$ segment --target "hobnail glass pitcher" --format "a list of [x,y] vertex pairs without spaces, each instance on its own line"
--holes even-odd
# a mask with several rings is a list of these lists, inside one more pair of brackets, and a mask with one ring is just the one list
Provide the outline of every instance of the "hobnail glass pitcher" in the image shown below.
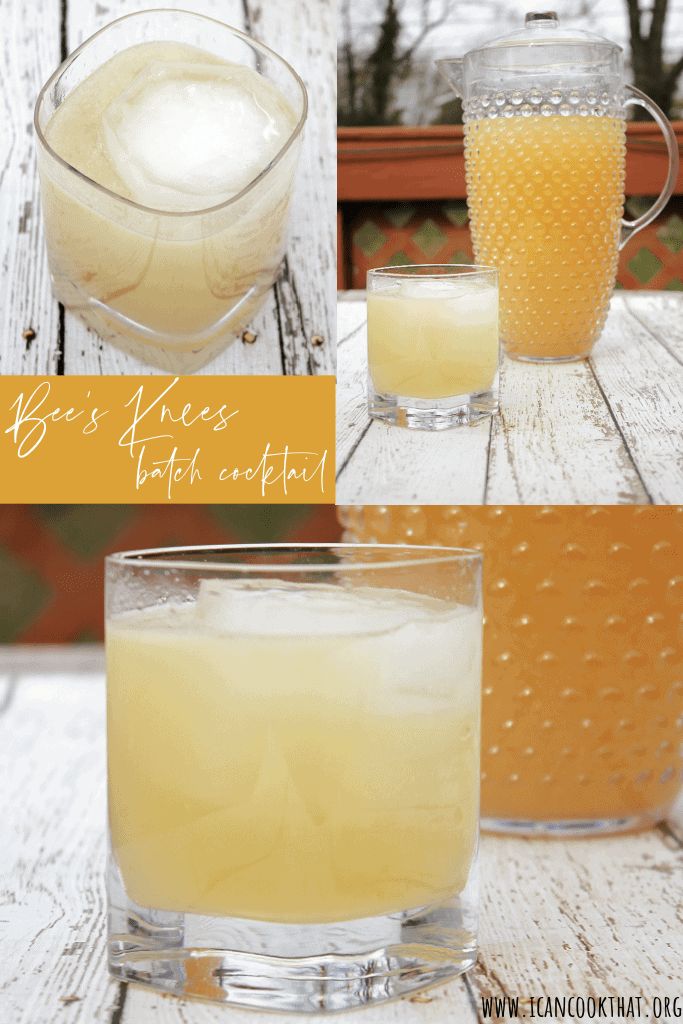
[[460,546],[483,551],[484,631],[481,812],[483,828],[523,833],[588,834],[641,828],[665,818],[683,790],[683,689],[680,618],[683,607],[683,506],[645,506],[406,506],[340,506],[345,540],[366,543]]
[[[439,60],[440,70],[463,103],[467,192],[476,262],[499,268],[501,335],[507,355],[520,360],[561,362],[587,358],[603,327],[616,274],[619,251],[633,234],[651,222],[662,210],[673,192],[678,173],[678,146],[672,127],[658,105],[625,80],[621,47],[588,31],[561,28],[555,12],[527,14],[525,28],[490,42],[458,59]],[[623,219],[625,164],[625,112],[631,104],[647,109],[662,130],[669,156],[668,176],[661,194],[645,214],[633,221]]]

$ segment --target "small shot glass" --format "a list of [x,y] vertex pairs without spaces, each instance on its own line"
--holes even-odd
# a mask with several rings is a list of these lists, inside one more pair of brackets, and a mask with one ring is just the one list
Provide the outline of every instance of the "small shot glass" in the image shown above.
[[367,272],[368,406],[370,417],[414,429],[433,431],[480,421],[498,410],[497,378],[500,355],[498,323],[498,271],[494,268],[474,265],[430,264],[378,268]]

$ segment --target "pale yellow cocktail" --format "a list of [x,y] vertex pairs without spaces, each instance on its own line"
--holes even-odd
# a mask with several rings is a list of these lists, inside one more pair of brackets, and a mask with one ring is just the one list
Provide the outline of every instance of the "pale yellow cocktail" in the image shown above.
[[227,26],[183,12],[150,11],[120,19],[92,39],[45,86],[37,107],[42,203],[50,268],[57,297],[99,332],[140,357],[176,372],[195,369],[222,348],[255,313],[277,274],[284,253],[286,220],[306,102],[302,83],[283,60]]
[[433,429],[490,415],[497,403],[495,384],[499,359],[497,274],[494,270],[487,268],[424,265],[412,267],[379,268],[368,274],[367,320],[369,393],[368,406],[371,415],[384,420],[425,429]]
[[202,582],[197,601],[117,615],[108,622],[109,807],[113,852],[129,896],[144,907],[292,923],[332,922],[378,915],[441,902],[465,887],[477,839],[479,690],[481,613],[446,601],[388,589],[345,591],[337,587],[288,584],[239,584],[214,579]]
[[546,117],[537,112],[534,116],[471,120],[465,126],[467,194],[476,259],[497,267],[500,274],[501,337],[507,353],[516,358],[545,360],[578,358],[589,354],[605,323],[616,274],[624,197],[625,149],[625,123],[622,118],[573,115]]

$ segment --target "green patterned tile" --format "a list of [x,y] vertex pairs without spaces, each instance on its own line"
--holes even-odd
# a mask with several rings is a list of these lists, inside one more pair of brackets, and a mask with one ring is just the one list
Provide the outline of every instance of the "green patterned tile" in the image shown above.
[[405,203],[395,205],[386,207],[383,212],[387,220],[396,228],[403,228],[415,213],[416,208],[414,205]]
[[636,219],[644,214],[653,204],[655,197],[641,196],[631,196],[626,199],[624,206],[626,215],[631,219]]
[[310,506],[290,505],[281,505],[268,507],[253,505],[224,505],[220,506],[208,506],[207,510],[221,525],[235,534],[240,541],[257,543],[281,540],[284,534],[309,516],[311,511]]
[[380,250],[387,240],[386,236],[376,223],[370,220],[366,220],[360,228],[355,232],[354,239],[354,243],[358,245],[361,250],[366,257],[371,257]]
[[459,227],[464,227],[468,220],[468,209],[465,201],[461,200],[443,204],[442,209],[444,214],[453,225]]
[[647,284],[661,270],[663,265],[656,255],[646,248],[641,248],[638,252],[628,263],[628,268],[641,284]]
[[422,224],[416,232],[411,236],[416,245],[429,257],[434,255],[443,247],[447,240],[447,236],[436,223],[433,219],[427,218]]
[[399,250],[390,256],[386,265],[389,266],[405,266],[412,265],[414,261],[412,260],[404,250]]
[[680,279],[673,279],[665,286],[665,290],[678,291],[683,291],[683,281]]
[[683,249],[683,219],[676,214],[672,214],[656,232],[658,239],[675,255]]
[[451,257],[448,262],[451,264],[472,264],[473,261],[469,254],[461,250],[457,250]]
[[0,549],[0,579],[10,581],[10,585],[0,588],[0,642],[6,643],[17,641],[22,632],[41,611],[50,597],[50,589],[37,573],[16,559],[9,551]]
[[134,506],[124,505],[100,505],[94,510],[92,505],[41,505],[36,512],[68,549],[83,559],[91,558],[98,554],[135,515]]

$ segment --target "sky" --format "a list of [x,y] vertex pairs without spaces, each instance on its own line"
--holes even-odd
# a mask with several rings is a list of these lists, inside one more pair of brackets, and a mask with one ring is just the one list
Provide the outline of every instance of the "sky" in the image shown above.
[[[555,9],[563,25],[585,28],[611,39],[624,47],[628,59],[628,24],[625,0],[545,0],[537,5],[516,0],[397,0],[402,26],[401,44],[409,44],[419,32],[423,2],[430,2],[430,18],[438,16],[448,8],[447,21],[432,30],[416,52],[414,74],[408,82],[399,87],[397,105],[404,110],[403,122],[407,124],[430,123],[436,118],[439,106],[450,98],[447,87],[442,85],[434,70],[434,60],[439,57],[459,56],[486,41],[523,26],[525,11]],[[361,55],[372,47],[385,6],[384,0],[348,0],[355,51]],[[669,0],[665,37],[665,55],[673,62],[683,51],[683,0]],[[683,75],[679,87],[679,96],[683,96]],[[345,0],[339,0],[340,10]],[[646,0],[641,6],[649,6]]]

